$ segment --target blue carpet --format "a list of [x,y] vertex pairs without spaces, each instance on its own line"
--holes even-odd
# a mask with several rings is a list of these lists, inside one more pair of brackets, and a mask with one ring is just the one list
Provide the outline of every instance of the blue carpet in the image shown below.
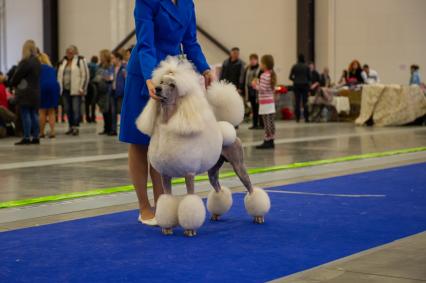
[[426,230],[426,164],[421,164],[279,187],[269,189],[303,192],[311,192],[328,194],[385,195],[385,197],[367,197],[359,198],[271,193],[272,209],[264,226],[254,225],[244,211],[242,194],[236,194],[233,208],[223,221],[216,223],[207,222],[199,232],[199,237],[189,239],[182,236],[182,230],[171,237],[163,237],[158,229],[146,228],[136,222],[137,212],[133,211],[8,232],[0,233],[0,282],[7,282],[230,282],[262,282],[274,279],[316,266]]

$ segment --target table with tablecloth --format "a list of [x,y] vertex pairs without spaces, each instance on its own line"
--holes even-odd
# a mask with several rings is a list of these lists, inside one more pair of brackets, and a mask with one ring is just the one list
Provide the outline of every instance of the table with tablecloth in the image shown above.
[[426,115],[426,97],[424,92],[419,86],[385,85],[378,84],[376,85],[365,85],[362,90],[361,109],[360,114],[355,123],[358,125],[365,125],[371,118],[375,126],[396,126],[408,124]]

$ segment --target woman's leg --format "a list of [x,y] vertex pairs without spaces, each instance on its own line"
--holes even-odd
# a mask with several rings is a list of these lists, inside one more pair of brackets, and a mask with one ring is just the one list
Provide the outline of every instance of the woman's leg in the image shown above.
[[55,135],[55,118],[56,114],[55,113],[55,109],[53,108],[49,109],[48,110],[48,120],[50,127],[50,137],[54,137]]
[[31,108],[30,111],[31,124],[31,128],[32,138],[36,140],[38,140],[40,136],[40,128],[38,110],[34,108]]
[[23,137],[25,140],[29,140],[31,135],[31,122],[30,111],[28,107],[21,106],[20,109],[22,123],[23,131]]
[[[72,101],[72,97],[68,91],[65,91],[63,95],[63,109],[67,116],[68,123],[69,127],[69,131],[66,133],[68,133],[72,130],[74,117],[73,112]],[[63,118],[63,113],[62,116]]]
[[148,172],[148,158],[147,154],[148,150],[148,146],[142,145],[135,145],[133,144],[129,146],[129,164],[130,176],[136,192],[138,198],[139,204],[140,213],[143,220],[147,220],[151,219],[155,216],[149,201],[147,192]]
[[150,173],[151,179],[153,186],[154,199],[155,203],[156,204],[160,196],[160,195],[164,193],[163,185],[161,176],[150,164]]
[[78,129],[78,128],[80,124],[81,116],[82,98],[81,96],[72,96],[72,102],[73,120],[73,126]]
[[[48,110],[46,109],[41,109],[39,110],[40,122],[40,137],[44,137],[45,136],[45,132],[46,118]],[[49,123],[50,121],[50,116],[49,118]]]

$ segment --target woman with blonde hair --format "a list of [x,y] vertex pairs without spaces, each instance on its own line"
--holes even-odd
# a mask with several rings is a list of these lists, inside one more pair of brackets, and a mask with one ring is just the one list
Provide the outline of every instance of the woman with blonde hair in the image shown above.
[[41,138],[45,138],[45,131],[46,121],[48,120],[50,128],[49,138],[55,138],[55,125],[56,119],[55,114],[55,110],[58,106],[60,94],[60,88],[59,84],[57,80],[57,75],[56,71],[52,66],[50,59],[48,55],[44,53],[39,53],[38,58],[42,65],[41,69],[40,88],[40,95],[41,93],[40,102],[40,108],[39,112],[40,118],[40,126]]
[[40,143],[39,136],[39,120],[38,113],[40,94],[40,79],[41,65],[37,57],[37,48],[35,42],[32,40],[27,40],[23,46],[22,53],[22,58],[11,81],[11,84],[15,89],[16,102],[19,107],[19,109],[21,116],[24,136],[22,140],[16,143],[15,145],[21,145],[38,144]]

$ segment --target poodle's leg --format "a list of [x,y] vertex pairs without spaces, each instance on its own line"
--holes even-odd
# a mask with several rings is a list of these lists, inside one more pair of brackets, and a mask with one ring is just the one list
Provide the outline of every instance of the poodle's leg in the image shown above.
[[221,191],[221,188],[219,180],[219,171],[220,169],[223,165],[225,161],[225,159],[221,156],[219,160],[214,167],[211,168],[208,172],[209,180],[215,191],[218,193]]
[[189,174],[185,177],[185,181],[188,195],[189,194],[194,194],[195,190],[194,186],[195,186],[194,182],[195,176],[195,174]]
[[237,175],[250,194],[253,193],[253,187],[251,181],[244,164],[244,157],[243,148],[241,142],[238,137],[235,142],[231,145],[227,147],[224,147],[222,151],[222,155],[229,161]]
[[162,182],[165,195],[166,194],[172,194],[172,178],[168,176],[162,175]]
[[270,210],[270,200],[268,194],[263,190],[259,188],[253,188],[251,181],[244,164],[243,154],[243,150],[242,146],[241,141],[237,138],[236,142],[230,146],[224,148],[222,153],[225,158],[230,162],[239,178],[246,188],[248,192],[245,198],[245,206],[248,213],[250,215],[253,217],[255,223],[259,224],[263,224],[265,222],[264,217]]
[[162,229],[162,233],[165,235],[173,235],[173,227],[178,226],[178,212],[179,200],[172,195],[172,177],[162,175],[162,179],[164,191],[164,195],[161,195],[157,203],[156,218],[158,224]]
[[207,201],[207,208],[211,215],[211,221],[219,221],[220,216],[228,212],[232,205],[232,192],[228,188],[220,186],[219,177],[219,171],[226,160],[221,156],[219,160],[215,166],[208,171],[209,180],[211,184],[214,189],[209,193]]
[[180,202],[178,210],[178,215],[179,223],[184,229],[184,235],[188,237],[196,236],[196,230],[201,227],[205,220],[206,214],[205,208],[203,202],[199,196],[195,194],[194,183],[195,174],[188,174],[185,178],[187,189],[188,195]]

